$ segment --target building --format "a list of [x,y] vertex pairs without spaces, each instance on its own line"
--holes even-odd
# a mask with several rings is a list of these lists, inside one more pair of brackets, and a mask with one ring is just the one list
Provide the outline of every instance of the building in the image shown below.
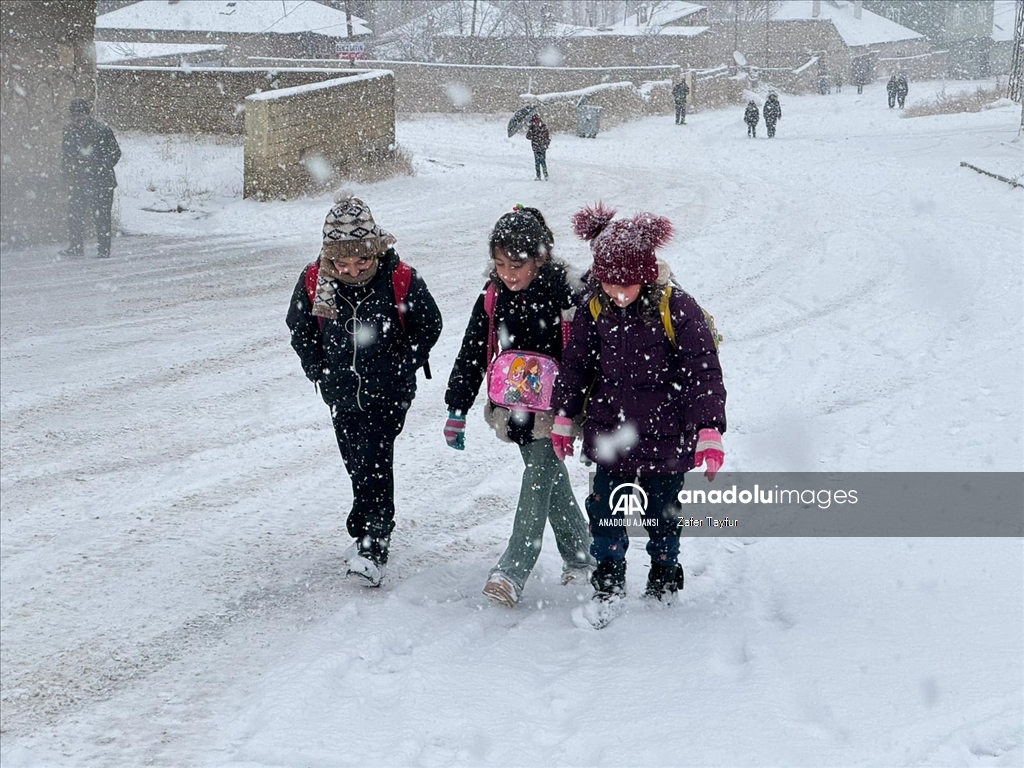
[[96,37],[111,43],[214,44],[225,46],[225,66],[245,66],[249,57],[312,58],[333,58],[342,47],[367,40],[371,32],[364,19],[311,0],[289,0],[258,2],[247,0],[143,0],[103,14],[96,19]]
[[947,50],[948,68],[947,74],[952,77],[975,79],[988,76],[988,59],[992,41],[994,3],[990,0],[926,0],[864,0],[864,7],[925,35],[933,47]]

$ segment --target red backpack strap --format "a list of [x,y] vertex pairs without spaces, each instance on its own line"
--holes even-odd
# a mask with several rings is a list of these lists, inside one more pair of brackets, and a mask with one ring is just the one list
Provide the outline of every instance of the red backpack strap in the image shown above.
[[493,281],[486,286],[484,297],[484,307],[488,320],[487,351],[487,362],[488,366],[496,353],[497,342],[496,337],[496,330],[494,324],[494,318],[497,296],[497,287]]
[[[315,304],[319,269],[319,259],[309,264],[305,273],[305,288],[311,304]],[[317,318],[319,327],[322,333],[325,323],[325,318],[318,316]]]
[[[407,306],[406,301],[410,287],[413,274],[412,266],[400,260],[392,276],[395,302],[400,327],[403,333],[407,333],[405,319]],[[425,360],[423,365],[424,375],[428,380],[432,377],[429,360]]]
[[393,274],[393,285],[395,301],[400,326],[403,332],[406,332],[405,320],[406,302],[411,282],[413,271],[411,266],[400,260]]
[[305,274],[305,288],[311,304],[315,303],[316,295],[316,291],[319,269],[319,261],[314,261],[308,265]]

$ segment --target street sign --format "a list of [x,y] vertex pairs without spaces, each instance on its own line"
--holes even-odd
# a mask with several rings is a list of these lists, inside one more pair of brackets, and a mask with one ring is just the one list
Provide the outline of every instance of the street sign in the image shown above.
[[351,60],[366,59],[365,43],[357,42],[338,42],[335,46],[335,58],[347,60]]

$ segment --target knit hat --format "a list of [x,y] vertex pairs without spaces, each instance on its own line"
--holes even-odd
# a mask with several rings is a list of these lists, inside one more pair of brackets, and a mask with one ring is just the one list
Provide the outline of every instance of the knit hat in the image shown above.
[[342,191],[336,196],[334,205],[327,215],[323,227],[323,250],[333,257],[360,256],[377,256],[383,253],[395,242],[395,238],[376,224],[369,208],[364,202],[347,191]]
[[73,98],[69,104],[69,115],[88,115],[91,111],[91,106],[88,100],[81,98]]
[[615,285],[641,285],[654,283],[660,274],[655,251],[669,242],[673,234],[673,226],[667,218],[644,212],[627,219],[612,220],[616,211],[605,208],[600,202],[595,206],[584,208],[573,216],[573,227],[578,236],[585,241],[590,241],[593,258],[592,275],[600,282]]
[[554,236],[538,209],[517,204],[512,211],[503,215],[495,224],[489,236],[489,245],[492,258],[496,247],[501,247],[512,261],[523,261],[533,258],[540,258],[549,254],[554,242]]

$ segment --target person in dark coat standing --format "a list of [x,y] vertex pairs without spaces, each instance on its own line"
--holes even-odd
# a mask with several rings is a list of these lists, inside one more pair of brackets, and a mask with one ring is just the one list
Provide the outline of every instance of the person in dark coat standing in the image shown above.
[[550,132],[539,114],[533,114],[525,137],[531,142],[535,163],[536,179],[541,180],[542,170],[544,180],[548,180],[548,171],[546,163],[546,151],[550,144]]
[[592,579],[597,603],[613,601],[625,591],[627,531],[614,516],[615,490],[626,484],[638,485],[648,497],[643,522],[648,534],[647,551],[652,560],[645,595],[663,600],[682,587],[683,573],[679,564],[679,496],[686,471],[706,463],[706,478],[712,481],[725,460],[721,437],[726,429],[726,392],[710,322],[694,298],[671,285],[671,271],[655,254],[672,236],[672,224],[663,217],[643,212],[629,219],[612,220],[615,212],[600,204],[578,211],[573,221],[576,234],[591,242],[593,261],[587,291],[574,317],[552,401],[557,414],[552,434],[553,447],[560,459],[572,454],[572,421],[585,410],[583,454],[597,465],[591,495],[586,499],[597,569]]
[[764,105],[763,110],[764,118],[766,125],[768,137],[773,138],[775,134],[776,124],[781,118],[782,114],[781,106],[776,93],[770,93]]
[[905,105],[905,101],[909,91],[908,82],[905,73],[900,72],[896,79],[896,95],[899,108],[903,109]]
[[675,105],[675,122],[677,125],[686,123],[687,98],[690,90],[684,79],[680,79],[672,88],[672,94]]
[[888,97],[888,105],[890,109],[895,107],[898,87],[897,75],[894,72],[887,83],[886,89]]
[[750,100],[745,110],[744,119],[748,127],[748,136],[756,139],[756,127],[760,119],[760,112],[755,102]]
[[69,122],[64,129],[62,143],[62,172],[69,191],[68,213],[69,247],[63,254],[70,256],[82,256],[84,249],[84,229],[87,218],[94,223],[98,243],[97,256],[109,257],[111,248],[113,195],[117,184],[114,168],[121,156],[121,150],[112,130],[104,124],[91,117],[91,106],[89,100],[77,98],[71,100],[69,107]]
[[[364,578],[370,586],[378,586],[383,578],[394,521],[394,443],[403,429],[407,412],[416,393],[416,370],[424,366],[442,328],[441,315],[423,279],[401,262],[393,247],[394,237],[378,226],[365,202],[343,192],[325,219],[320,257],[303,270],[293,291],[286,318],[292,345],[306,374],[329,407],[340,453],[351,480],[353,500],[346,528],[355,541],[345,554],[349,573]],[[401,316],[396,303],[395,282],[401,268],[409,280]],[[333,488],[310,488],[305,503],[330,504]],[[315,284],[314,299],[309,296]]]
[[843,82],[842,75],[840,71],[835,71],[833,79],[837,94],[841,93]]

